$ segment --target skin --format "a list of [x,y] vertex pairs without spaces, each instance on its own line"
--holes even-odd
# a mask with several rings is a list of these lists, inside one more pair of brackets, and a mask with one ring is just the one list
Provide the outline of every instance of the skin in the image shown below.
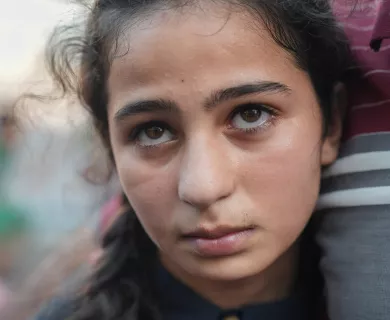
[[26,235],[24,231],[15,231],[12,235],[5,237],[0,237],[0,278],[4,277],[8,277],[10,273],[14,268],[19,256],[23,253],[23,248],[27,240]]
[[[110,138],[118,173],[125,193],[149,236],[158,246],[162,262],[168,270],[200,294],[223,308],[229,308],[257,302],[279,299],[287,295],[294,285],[298,249],[296,243],[311,216],[318,196],[321,167],[335,161],[340,130],[331,130],[331,135],[322,139],[322,116],[309,76],[295,65],[292,57],[276,44],[260,22],[244,12],[231,12],[228,19],[224,8],[207,5],[203,10],[192,8],[191,12],[167,10],[157,11],[134,26],[123,35],[122,43],[130,44],[128,54],[121,55],[114,60],[108,80],[109,103],[108,107]],[[234,254],[221,257],[211,257],[200,254],[181,236],[198,228],[211,229],[220,226],[253,228]],[[226,95],[223,101],[213,101],[219,90],[248,85],[257,92],[238,96]],[[156,110],[148,103],[134,106],[138,101],[167,100],[175,105],[168,110],[160,107]],[[142,129],[136,128],[151,121],[161,122]],[[268,86],[274,90],[263,90]]]
[[4,118],[1,130],[1,136],[5,145],[8,149],[12,148],[14,144],[16,136],[16,120],[12,115],[6,114],[1,116]]
[[14,264],[15,260],[15,250],[17,249],[19,240],[16,236],[14,238],[5,240],[3,238],[0,247],[0,277],[4,277],[8,275],[12,268]]

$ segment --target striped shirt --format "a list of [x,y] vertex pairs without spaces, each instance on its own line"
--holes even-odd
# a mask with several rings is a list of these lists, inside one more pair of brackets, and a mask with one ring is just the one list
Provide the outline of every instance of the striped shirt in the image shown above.
[[360,69],[359,76],[354,75],[347,84],[348,97],[349,103],[345,125],[344,140],[338,160],[324,172],[323,178],[322,194],[318,203],[318,210],[339,207],[349,207],[367,205],[390,204],[390,0],[334,0],[334,12],[342,25],[350,41],[353,54]]

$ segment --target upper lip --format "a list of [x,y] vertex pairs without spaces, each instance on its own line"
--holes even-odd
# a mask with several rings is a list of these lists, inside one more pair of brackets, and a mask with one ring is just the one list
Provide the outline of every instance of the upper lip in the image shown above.
[[210,229],[203,228],[199,228],[191,232],[187,233],[184,234],[183,237],[188,238],[197,238],[212,239],[216,239],[221,238],[230,234],[232,234],[241,232],[253,229],[254,228],[249,226],[243,227],[234,227],[220,226],[222,227],[218,227]]

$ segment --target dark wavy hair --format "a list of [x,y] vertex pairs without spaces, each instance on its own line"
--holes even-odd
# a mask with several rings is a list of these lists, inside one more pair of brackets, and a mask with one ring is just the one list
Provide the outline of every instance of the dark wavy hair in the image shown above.
[[[48,46],[48,61],[51,73],[64,93],[76,92],[93,117],[97,129],[106,145],[110,149],[107,113],[108,93],[106,83],[112,60],[117,56],[120,38],[126,28],[131,28],[131,19],[141,19],[147,14],[164,9],[174,10],[199,3],[202,0],[96,0],[91,10],[82,35],[73,32],[74,27],[59,27],[52,36]],[[347,40],[335,21],[328,0],[212,0],[221,5],[236,6],[251,13],[255,19],[259,19],[264,22],[275,42],[288,52],[298,67],[309,75],[322,111],[325,136],[331,125],[335,110],[332,109],[332,94],[336,83],[342,80],[351,62]],[[156,248],[145,233],[129,203],[128,211],[120,216],[106,236],[103,243],[105,254],[90,282],[87,291],[77,298],[77,308],[73,315],[72,320],[149,320],[160,319],[158,301],[153,276],[157,258]]]

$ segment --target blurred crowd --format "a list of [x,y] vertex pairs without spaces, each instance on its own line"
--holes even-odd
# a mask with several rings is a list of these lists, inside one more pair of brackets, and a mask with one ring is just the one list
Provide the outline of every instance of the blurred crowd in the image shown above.
[[[69,276],[69,282],[92,261],[100,234],[101,207],[119,191],[119,185],[111,166],[108,156],[86,122],[57,128],[31,124],[27,125],[16,116],[13,108],[3,108],[0,127],[0,312],[15,304],[15,308],[21,310],[20,303],[26,311],[30,308],[37,308],[42,301],[58,289],[60,281]],[[11,319],[16,319],[14,313]],[[26,319],[24,314],[20,319]]]
[[[1,89],[0,106],[0,319],[27,319],[55,290],[67,290],[77,278],[93,265],[93,261],[98,254],[96,250],[102,231],[101,222],[102,210],[112,207],[119,190],[119,184],[107,154],[81,106],[69,100],[54,101],[41,101],[37,98],[20,99],[32,87],[46,89],[49,85],[43,62],[43,46],[51,26],[71,10],[71,5],[59,1],[33,0],[20,0],[13,3],[2,21],[9,29],[10,41],[18,42],[19,51],[25,54],[13,55],[6,47],[2,48],[2,66],[0,76]],[[64,289],[59,283],[65,278],[69,278]],[[28,14],[31,21],[23,21],[23,14]],[[35,10],[35,15],[28,11],[29,6]],[[3,31],[2,37],[7,37],[7,31]],[[24,6],[23,13],[17,8]]]

